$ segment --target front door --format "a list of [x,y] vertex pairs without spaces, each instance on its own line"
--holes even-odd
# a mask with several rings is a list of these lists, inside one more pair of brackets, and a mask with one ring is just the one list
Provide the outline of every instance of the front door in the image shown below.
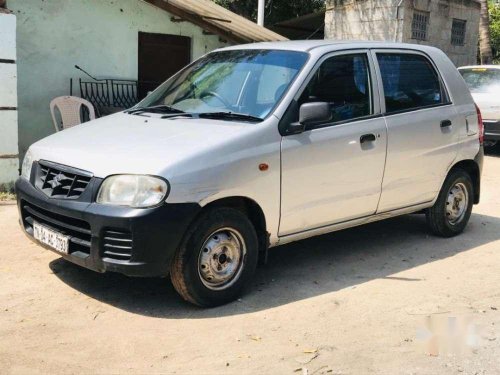
[[[366,51],[335,54],[324,58],[302,93],[296,99],[298,109],[305,102],[329,102],[333,120],[306,129],[302,134],[284,136],[282,142],[282,202],[279,235],[284,236],[328,225],[375,214],[379,201],[386,154],[387,135],[385,121],[381,116],[376,93],[373,67],[369,64],[370,58]],[[291,116],[291,121],[298,121],[298,114]]]
[[387,158],[381,197],[378,212],[384,212],[429,202],[437,196],[447,172],[458,152],[459,129],[465,129],[465,117],[458,115],[455,108],[452,104],[437,70],[427,56],[419,52],[407,51],[381,50],[373,52],[374,59],[378,64],[385,100],[383,104],[388,131],[388,139]]
[[148,92],[152,91],[174,74],[190,63],[191,59],[191,39],[188,37],[175,35],[139,32],[138,59],[138,95],[140,100],[144,98]]

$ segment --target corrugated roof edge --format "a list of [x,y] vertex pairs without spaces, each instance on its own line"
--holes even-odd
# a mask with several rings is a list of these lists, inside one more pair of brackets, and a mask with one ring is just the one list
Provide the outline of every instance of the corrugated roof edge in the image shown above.
[[209,0],[142,0],[148,3],[196,25],[208,31],[219,35],[227,39],[232,42],[240,43],[251,42],[278,41],[284,41],[289,39],[273,31],[259,25],[220,6]]

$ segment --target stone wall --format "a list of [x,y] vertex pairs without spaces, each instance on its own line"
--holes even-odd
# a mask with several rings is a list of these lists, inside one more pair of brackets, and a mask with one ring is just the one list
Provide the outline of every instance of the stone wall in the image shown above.
[[[327,0],[327,10],[325,18],[325,38],[343,40],[373,40],[392,41],[431,45],[435,46],[443,50],[457,66],[476,63],[479,23],[479,3],[471,0]],[[414,9],[430,12],[427,41],[420,41],[412,38],[412,21]],[[467,20],[464,46],[455,46],[451,44],[451,30],[453,18]]]
[[382,0],[329,0],[327,3],[327,11],[325,17],[325,39],[348,40],[370,40],[401,41],[401,27],[398,27],[397,15],[397,8],[394,1]]
[[12,182],[17,178],[19,165],[18,158],[18,131],[17,96],[17,76],[16,53],[16,17],[11,14],[0,12],[0,190],[3,186]]
[[[480,8],[479,4],[474,1],[469,0],[459,1],[441,1],[416,0],[405,3],[403,41],[410,43],[433,45],[443,50],[457,66],[476,64],[477,60],[477,55],[479,27],[479,14]],[[428,37],[426,41],[420,41],[413,39],[411,30],[413,13],[413,9],[417,10],[430,12],[430,17],[428,29]],[[468,21],[466,25],[465,42],[463,46],[455,46],[451,44],[451,35],[452,23],[454,18]]]

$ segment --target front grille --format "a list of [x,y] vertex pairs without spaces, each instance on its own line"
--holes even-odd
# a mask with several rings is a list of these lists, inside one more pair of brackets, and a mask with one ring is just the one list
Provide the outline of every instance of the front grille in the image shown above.
[[39,162],[39,168],[36,179],[35,186],[44,192],[48,197],[63,199],[78,199],[86,189],[93,175],[87,172],[74,169],[47,162]]
[[26,230],[29,234],[33,235],[33,222],[35,221],[61,233],[70,237],[69,249],[69,253],[80,252],[86,254],[90,254],[91,242],[91,231],[90,224],[83,220],[73,218],[46,210],[31,204],[25,201],[21,201],[21,206],[23,223]]
[[131,232],[120,230],[112,230],[108,229],[103,232],[103,257],[119,260],[130,260],[132,256],[133,241]]

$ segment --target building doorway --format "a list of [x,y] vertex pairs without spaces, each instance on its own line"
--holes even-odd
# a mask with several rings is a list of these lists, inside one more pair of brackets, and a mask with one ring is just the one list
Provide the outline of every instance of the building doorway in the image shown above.
[[183,36],[175,35],[152,33],[139,32],[138,51],[138,97],[140,101],[151,91],[155,89],[162,83],[185,66],[191,62],[191,38]]

